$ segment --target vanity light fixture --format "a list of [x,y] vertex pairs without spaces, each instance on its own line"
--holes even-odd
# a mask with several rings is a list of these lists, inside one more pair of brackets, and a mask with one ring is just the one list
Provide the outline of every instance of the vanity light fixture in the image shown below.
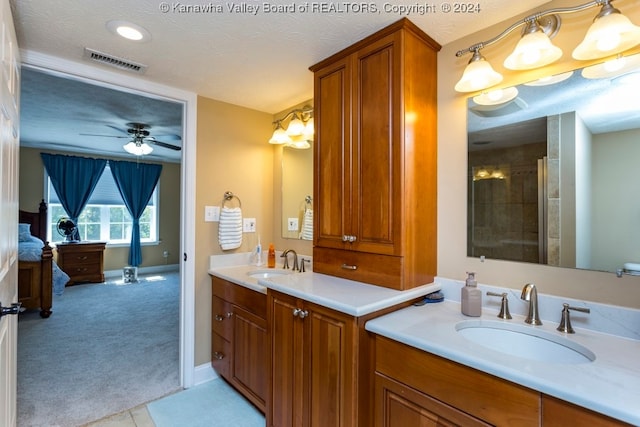
[[526,86],[546,86],[554,84],[559,83],[568,79],[573,75],[573,71],[567,72],[549,76],[546,76],[531,82],[525,83]]
[[556,61],[562,56],[562,50],[552,44],[551,39],[558,31],[560,24],[560,18],[556,15],[550,15],[542,19],[533,19],[526,24],[523,30],[523,36],[516,46],[515,50],[508,56],[504,62],[505,68],[513,70],[525,70],[537,68],[547,65]]
[[524,26],[521,39],[512,53],[503,63],[506,68],[516,70],[528,70],[548,65],[561,57],[562,51],[551,43],[551,39],[559,30],[561,21],[558,15],[579,12],[594,7],[601,6],[602,8],[587,32],[584,39],[572,53],[573,58],[580,60],[589,60],[602,58],[626,51],[640,44],[640,27],[635,25],[617,9],[610,5],[613,0],[596,0],[572,7],[560,7],[538,12],[516,22],[493,38],[473,45],[456,53],[457,58],[472,52],[472,57],[455,89],[459,92],[472,92],[487,89],[501,82],[502,78],[478,52],[483,49],[501,40],[519,27]]
[[[313,112],[313,108],[309,106],[305,106],[300,109],[295,109],[286,114],[284,117],[273,122],[276,128],[269,142],[270,144],[283,145],[298,149],[305,149],[310,148],[314,135]],[[291,118],[286,128],[283,127],[283,122]]]
[[615,58],[602,63],[586,67],[582,71],[582,76],[588,79],[611,78],[617,77],[627,73],[629,73],[640,68],[640,54],[636,54],[624,57],[626,56],[619,55]]

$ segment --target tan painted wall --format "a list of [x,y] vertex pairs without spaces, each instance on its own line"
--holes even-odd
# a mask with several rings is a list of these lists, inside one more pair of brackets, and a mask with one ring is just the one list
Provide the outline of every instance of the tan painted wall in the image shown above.
[[[180,164],[172,163],[163,163],[163,168],[159,182],[160,188],[160,224],[159,235],[161,242],[157,245],[142,245],[142,252],[143,262],[140,267],[153,266],[166,264],[178,264],[180,257]],[[64,154],[59,152],[21,147],[20,152],[20,171],[19,206],[20,210],[36,211],[44,193],[44,166],[40,156],[41,152]],[[110,247],[105,250],[105,270],[119,270],[128,263],[129,247]],[[169,257],[165,260],[162,254],[165,250],[169,251]]]
[[[218,222],[204,222],[204,206],[220,206],[225,191],[231,191],[241,199],[243,216],[256,218],[258,231],[264,249],[274,240],[273,226],[274,222],[274,151],[277,147],[267,144],[272,132],[271,122],[273,115],[202,97],[198,97],[198,115],[196,175],[196,202],[195,301],[195,365],[201,365],[210,362],[211,329],[211,279],[208,273],[209,255],[252,251],[258,239],[255,234],[244,234],[242,246],[235,250],[223,252],[217,242]],[[276,249],[281,249],[277,241]]]
[[[439,176],[438,193],[438,276],[462,280],[465,276],[465,271],[475,271],[479,282],[519,289],[527,282],[537,283],[540,292],[631,307],[640,308],[640,278],[627,276],[619,279],[613,273],[603,273],[503,261],[488,260],[483,263],[478,259],[466,257],[466,167],[467,163],[466,110],[466,99],[470,94],[458,94],[453,89],[469,59],[468,54],[461,58],[454,56],[457,51],[493,37],[513,23],[514,19],[444,46],[438,57],[438,129]],[[594,8],[580,13],[563,16],[563,26],[554,40],[554,44],[563,49],[564,54],[560,61],[542,69],[519,73],[506,70],[502,66],[502,62],[518,41],[517,31],[496,45],[485,48],[483,54],[496,70],[506,76],[502,86],[506,87],[536,79],[545,74],[553,74],[589,65],[571,58],[571,52],[581,39],[598,9]],[[640,7],[633,1],[615,3],[636,25],[640,22]],[[574,6],[576,1],[551,1],[538,10],[562,6]],[[521,18],[531,14],[532,12],[516,17]]]

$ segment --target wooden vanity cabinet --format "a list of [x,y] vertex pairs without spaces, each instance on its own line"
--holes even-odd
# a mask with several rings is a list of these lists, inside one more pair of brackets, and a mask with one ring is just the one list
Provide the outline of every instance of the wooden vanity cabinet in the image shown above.
[[309,68],[314,72],[314,120],[316,127],[314,150],[314,271],[400,290],[404,290],[432,282],[436,271],[436,177],[437,173],[436,96],[437,52],[441,47],[407,19],[403,19],[321,62]]
[[270,348],[271,387],[267,404],[266,420],[269,427],[371,427],[373,423],[373,406],[374,338],[365,328],[365,323],[374,318],[410,305],[413,301],[409,301],[369,314],[356,317],[269,289],[267,312]]
[[267,411],[267,425],[280,427],[327,426],[354,426],[357,406],[355,388],[357,323],[353,317],[286,295],[269,290],[268,309],[270,324],[271,358],[271,390],[270,401]]
[[212,280],[212,349],[211,364],[216,371],[259,409],[264,413],[269,380],[267,328],[266,321],[266,295],[261,293],[214,276]]
[[542,394],[542,425],[546,427],[564,427],[572,425],[577,426],[602,427],[615,427],[631,426],[631,425],[604,415],[558,399]]
[[459,426],[555,426],[564,427],[568,425],[587,426],[624,426],[629,425],[614,419],[540,393],[533,390],[389,339],[381,336],[375,336],[375,427],[404,427],[418,425]]

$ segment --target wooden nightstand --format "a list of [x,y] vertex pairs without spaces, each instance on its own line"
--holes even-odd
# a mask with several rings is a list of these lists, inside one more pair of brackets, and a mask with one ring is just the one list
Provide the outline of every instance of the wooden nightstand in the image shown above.
[[58,243],[56,247],[57,253],[57,262],[60,268],[70,276],[69,284],[84,282],[93,282],[95,283],[104,282],[104,256],[105,242],[88,242],[68,243]]

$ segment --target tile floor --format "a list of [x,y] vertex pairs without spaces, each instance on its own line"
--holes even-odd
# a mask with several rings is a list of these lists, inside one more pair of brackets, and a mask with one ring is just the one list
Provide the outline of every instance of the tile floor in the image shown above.
[[97,421],[85,425],[84,427],[156,427],[147,409],[146,405],[141,405],[130,410],[118,414],[112,415]]

